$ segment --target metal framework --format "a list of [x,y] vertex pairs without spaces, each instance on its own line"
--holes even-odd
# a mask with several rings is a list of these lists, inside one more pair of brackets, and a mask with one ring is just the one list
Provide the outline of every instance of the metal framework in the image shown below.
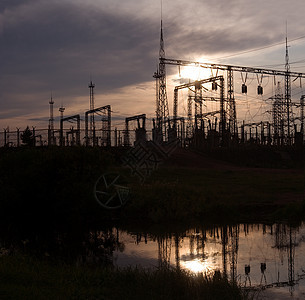
[[300,108],[301,112],[300,110],[301,127],[301,132],[304,136],[304,103],[305,95],[302,95],[300,99]]
[[189,92],[187,104],[187,119],[186,136],[187,138],[191,138],[193,133],[193,129],[192,112],[192,99],[191,92],[189,89]]
[[[253,73],[259,75],[284,76],[285,80],[285,107],[286,120],[285,125],[287,133],[287,139],[289,144],[291,137],[290,131],[291,123],[291,78],[297,79],[298,78],[305,78],[305,73],[291,72],[289,66],[287,46],[286,47],[286,70],[284,71],[260,68],[239,66],[220,64],[206,63],[183,60],[172,59],[164,58],[160,57],[160,62],[164,64],[182,66],[189,66],[207,68],[213,70],[221,70],[227,72],[227,114],[229,122],[228,128],[233,136],[236,132],[236,108],[234,96],[234,87],[233,72],[249,73]],[[262,87],[260,85],[259,93],[262,94]],[[242,91],[246,92],[246,85],[244,90]],[[175,115],[175,109],[174,112]]]
[[9,140],[10,134],[9,127],[5,128],[4,129],[4,144],[5,148],[7,145],[8,147],[10,143]]
[[[127,147],[131,146],[130,141],[129,126],[129,122],[132,121],[137,121],[138,128],[136,130],[136,141],[143,140],[141,141],[146,141],[146,124],[145,126],[146,120],[146,114],[140,114],[142,115],[131,116],[133,117],[128,117],[125,119],[125,123],[124,142],[124,146]],[[142,120],[142,125],[141,127],[140,120]]]
[[[264,122],[260,121],[262,122],[247,123],[246,125],[243,121],[243,123],[241,127],[241,139],[242,143],[246,142],[247,141],[245,127],[249,127],[249,131],[250,141],[253,141],[257,143],[270,145],[272,140],[271,135],[271,125],[268,121]],[[252,130],[254,126],[255,131],[253,134]],[[260,127],[260,134],[258,131],[258,127]],[[267,135],[265,135],[265,131],[267,131]]]
[[167,236],[163,237],[157,237],[158,249],[158,257],[159,267],[162,268],[169,268],[170,266],[170,261],[172,244],[172,240],[171,236]]
[[236,225],[229,228],[230,243],[228,243],[228,249],[230,260],[230,266],[231,280],[234,282],[236,282],[238,273],[237,272],[237,261],[238,257],[239,241],[239,225]]
[[236,109],[236,107],[234,95],[234,82],[233,71],[230,66],[229,68],[228,66],[227,73],[227,110],[229,121],[228,125],[230,133],[231,132],[235,137],[237,130]]
[[159,57],[159,64],[158,69],[153,76],[156,80],[156,114],[158,134],[159,134],[166,139],[167,128],[169,116],[168,101],[167,97],[166,84],[166,70],[164,61],[165,57],[163,34],[162,19],[161,22],[160,44]]
[[102,146],[111,147],[111,107],[112,106],[109,105],[105,106],[104,110],[101,111],[102,116],[101,120],[102,124],[101,143]]
[[95,125],[94,108],[94,92],[95,84],[92,83],[92,81],[90,81],[90,85],[89,83],[88,87],[90,91],[89,93],[90,97],[89,101],[90,101],[89,105],[89,110],[93,112],[90,115],[90,133],[90,138],[93,138],[94,141],[95,137]]
[[69,137],[71,137],[70,147],[71,146],[79,145],[79,143],[77,143],[77,140],[78,130],[75,130],[73,126],[72,126],[69,131],[66,132],[66,146],[69,146]]
[[[206,68],[214,70],[221,70],[226,71],[229,69],[232,71],[247,73],[251,73],[268,75],[279,76],[285,76],[287,73],[287,71],[284,71],[268,69],[249,67],[237,66],[221,64],[206,63],[189,61],[185,60],[180,60],[164,58],[160,58],[161,61],[165,64],[181,66],[190,66]],[[305,78],[305,73],[291,72],[289,70],[289,76],[295,78]]]
[[287,132],[287,143],[290,144],[291,144],[291,137],[290,133],[291,121],[291,115],[290,117],[291,111],[291,81],[290,70],[289,59],[288,50],[287,35],[286,38],[286,52],[285,61],[286,59],[285,68],[286,69],[285,76],[285,98],[287,122],[286,124]]
[[272,107],[273,128],[273,135],[274,143],[278,145],[282,144],[283,143],[284,131],[284,121],[285,115],[284,117],[285,108],[283,95],[280,87],[280,83],[278,82],[275,95],[272,99],[273,100]]
[[76,121],[77,123],[77,128],[75,131],[73,128],[73,130],[76,134],[76,145],[80,145],[80,115],[78,114],[76,115],[70,116],[65,118],[61,118],[60,123],[60,146],[64,146],[65,144],[63,132],[63,123],[66,121],[71,122]]
[[64,111],[65,111],[65,107],[63,107],[63,104],[59,109],[60,114],[60,118],[63,119]]
[[50,106],[50,115],[49,124],[48,139],[48,143],[49,145],[53,145],[55,144],[54,129],[54,119],[53,110],[54,102],[51,94],[51,98],[49,102]]
[[102,137],[101,135],[102,142],[102,146],[111,146],[111,108],[110,104],[105,106],[101,107],[85,112],[85,140],[86,146],[90,146],[90,140],[92,140],[92,145],[94,146],[98,145],[95,132],[95,126],[93,130],[93,134],[92,139],[89,135],[88,123],[89,115],[91,116],[95,114],[102,115]]
[[[174,92],[174,105],[173,109],[174,113],[173,120],[174,118],[174,128],[176,128],[176,122],[178,114],[178,90],[181,89],[195,87],[195,98],[194,96],[195,104],[195,128],[197,125],[198,117],[202,118],[202,102],[204,98],[202,96],[202,85],[209,82],[216,83],[219,79],[220,83],[220,125],[221,135],[224,141],[224,137],[226,130],[226,114],[224,96],[224,80],[223,76],[218,76],[214,77],[180,85],[175,87]],[[188,108],[187,112],[188,116],[187,121],[187,137],[190,138],[192,134],[193,129],[192,110],[192,97],[189,93],[188,100]],[[200,106],[199,114],[198,111],[198,102]]]

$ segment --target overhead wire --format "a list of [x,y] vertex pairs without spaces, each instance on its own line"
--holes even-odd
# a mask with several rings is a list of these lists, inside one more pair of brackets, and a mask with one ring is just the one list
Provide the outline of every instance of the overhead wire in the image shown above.
[[[285,44],[287,42],[285,41],[281,42],[280,42],[265,46],[248,50],[239,52],[234,54],[229,55],[217,58],[217,59],[221,59],[228,58],[236,56],[245,54],[250,53],[267,49],[273,47]],[[298,40],[303,39],[305,38],[305,36],[301,36],[294,39],[289,40],[290,43]]]
[[[279,64],[275,64],[265,65],[253,66],[257,68],[270,67],[276,67],[285,66],[285,64],[283,63]],[[288,63],[291,65],[300,63],[305,62],[305,59],[303,59],[301,60]],[[294,68],[296,68],[295,66]]]

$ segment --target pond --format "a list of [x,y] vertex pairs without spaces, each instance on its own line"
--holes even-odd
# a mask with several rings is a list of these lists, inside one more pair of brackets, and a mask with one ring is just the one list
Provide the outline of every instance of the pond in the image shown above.
[[168,234],[161,237],[143,233],[118,231],[120,243],[124,244],[124,248],[113,252],[113,264],[120,267],[139,265],[146,268],[157,268],[162,265],[166,265],[195,272],[209,273],[219,270],[227,274],[229,278],[237,281],[242,287],[255,290],[265,299],[305,299],[305,222],[298,227],[293,227],[283,224],[266,225],[262,224],[243,224],[202,229],[195,228],[179,234]]
[[165,228],[156,230],[150,229],[145,231],[119,228],[110,226],[96,230],[90,230],[80,227],[67,232],[55,232],[25,233],[21,236],[11,233],[0,238],[0,256],[20,251],[38,257],[80,265],[111,265],[121,268],[129,266],[134,267],[139,266],[145,268],[156,269],[163,266],[183,269],[196,273],[200,272],[208,274],[218,270],[226,274],[230,280],[234,280],[244,288],[252,290],[257,295],[263,299],[305,299],[305,222],[296,227],[281,223],[277,224],[243,224],[220,226],[200,226],[196,228],[175,230]]

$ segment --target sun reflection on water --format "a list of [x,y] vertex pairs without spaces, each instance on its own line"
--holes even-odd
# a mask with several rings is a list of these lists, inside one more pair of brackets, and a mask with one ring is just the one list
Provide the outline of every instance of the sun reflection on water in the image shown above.
[[181,266],[185,269],[194,273],[210,273],[212,268],[205,262],[198,259],[194,259],[196,260],[188,261],[181,261]]
[[[260,287],[265,286],[269,288],[281,286],[286,296],[290,293],[289,286],[289,280],[298,283],[293,286],[295,295],[305,294],[305,273],[304,269],[305,245],[305,223],[297,228],[284,224],[239,224],[231,226],[214,227],[207,229],[191,229],[179,234],[170,234],[157,239],[154,237],[137,235],[132,237],[126,233],[120,233],[120,238],[124,243],[126,247],[122,253],[117,252],[115,258],[117,266],[132,265],[140,265],[150,267],[157,267],[164,262],[174,268],[186,270],[195,274],[213,275],[216,270],[222,272],[230,279],[234,278],[242,287]],[[286,299],[292,299],[289,295]]]

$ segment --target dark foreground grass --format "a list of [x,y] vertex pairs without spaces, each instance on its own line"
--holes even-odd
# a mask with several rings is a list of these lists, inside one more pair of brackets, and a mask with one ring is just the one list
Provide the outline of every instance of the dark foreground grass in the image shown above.
[[223,170],[211,169],[167,167],[161,167],[142,185],[134,185],[132,200],[126,208],[126,214],[141,216],[159,222],[163,220],[184,220],[192,218],[198,220],[231,221],[236,222],[264,220],[272,221],[281,220],[291,220],[304,219],[305,213],[304,184],[304,173],[296,170],[241,169]]
[[223,300],[228,299],[236,300],[241,299],[247,299],[247,295],[236,285],[230,282],[217,271],[213,276],[197,275],[192,275],[184,271],[164,269],[150,271],[142,269],[132,269],[130,268],[122,270],[98,267],[92,268],[81,266],[80,267],[60,264],[54,265],[47,262],[24,256],[2,256],[0,259],[0,299],[168,299],[219,299]]
[[[126,150],[107,149],[78,147],[64,148],[48,148],[0,149],[0,224],[2,228],[20,226],[45,227],[87,225],[91,223],[103,222],[107,219],[136,220],[157,223],[167,221],[173,222],[207,220],[215,222],[238,222],[290,220],[303,220],[305,215],[304,184],[304,171],[299,168],[280,168],[276,169],[266,168],[238,167],[234,164],[228,165],[218,161],[216,165],[210,164],[211,156],[194,156],[192,151],[181,150],[182,154],[170,164],[162,164],[146,178],[143,184],[134,176],[129,168],[122,166],[120,159]],[[129,184],[131,194],[130,201],[121,210],[113,211],[106,210],[98,205],[93,195],[94,184],[101,174],[112,172],[125,175]],[[270,153],[260,161],[264,162],[271,157]],[[241,155],[245,160],[247,152]],[[278,162],[277,158],[271,161]]]

